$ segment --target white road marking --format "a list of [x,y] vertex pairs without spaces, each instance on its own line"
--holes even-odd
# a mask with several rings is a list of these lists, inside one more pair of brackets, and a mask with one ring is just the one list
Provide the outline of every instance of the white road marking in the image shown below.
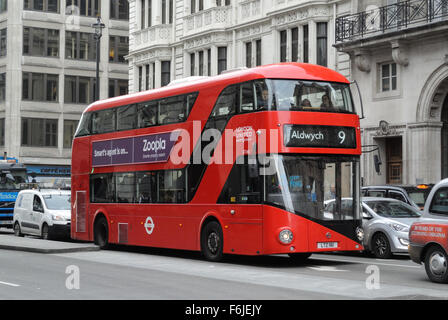
[[331,259],[319,257],[314,257],[316,258],[310,258],[310,260],[312,259],[328,261],[341,262],[346,262],[364,264],[370,265],[373,264],[377,265],[390,266],[408,268],[418,269],[422,268],[422,265],[417,265],[417,264],[414,266],[401,264],[381,263],[375,261],[375,262],[367,260],[367,261],[352,260],[344,259]]
[[337,267],[327,266],[312,266],[306,268],[308,268],[309,269],[319,271],[339,272],[346,272],[349,270],[344,270],[336,268]]
[[1,284],[14,287],[19,287],[20,285],[12,283],[11,283],[0,281],[0,285]]

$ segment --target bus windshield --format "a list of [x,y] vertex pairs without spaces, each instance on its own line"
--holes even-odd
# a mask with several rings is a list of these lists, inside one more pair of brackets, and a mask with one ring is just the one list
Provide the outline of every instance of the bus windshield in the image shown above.
[[[317,220],[330,220],[334,221],[359,219],[359,206],[343,201],[348,198],[355,199],[359,205],[358,180],[359,176],[359,161],[352,157],[307,156],[293,155],[270,155],[269,168],[265,170],[265,203],[273,204],[293,213]],[[334,207],[331,212],[327,212],[326,207],[327,202],[334,202]]]
[[352,113],[355,112],[348,84],[312,81],[292,80],[275,80],[270,79],[263,81],[260,80],[255,82],[259,109],[264,107],[271,110],[288,111],[314,111]]

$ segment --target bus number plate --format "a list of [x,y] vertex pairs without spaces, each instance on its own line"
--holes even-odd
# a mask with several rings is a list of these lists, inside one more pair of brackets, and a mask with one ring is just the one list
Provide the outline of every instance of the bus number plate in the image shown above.
[[320,249],[337,248],[338,246],[338,242],[318,242],[317,244],[317,248]]

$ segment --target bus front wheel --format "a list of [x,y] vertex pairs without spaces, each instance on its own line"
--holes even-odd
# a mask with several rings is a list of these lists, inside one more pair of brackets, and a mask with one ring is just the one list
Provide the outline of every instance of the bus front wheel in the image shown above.
[[100,247],[100,249],[107,249],[108,245],[108,224],[106,218],[102,217],[98,219],[99,220],[95,223],[94,232],[94,243]]
[[202,232],[201,237],[201,249],[203,254],[207,260],[216,262],[221,260],[223,256],[223,234],[222,229],[219,223],[215,221],[210,221],[212,222],[207,223]]

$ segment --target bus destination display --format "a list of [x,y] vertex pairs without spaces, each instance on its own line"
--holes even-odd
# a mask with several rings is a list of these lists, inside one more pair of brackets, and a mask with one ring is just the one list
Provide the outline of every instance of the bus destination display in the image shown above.
[[334,148],[356,148],[356,139],[355,128],[351,127],[330,126],[308,125],[291,125],[284,125],[284,143],[286,147],[311,147]]

